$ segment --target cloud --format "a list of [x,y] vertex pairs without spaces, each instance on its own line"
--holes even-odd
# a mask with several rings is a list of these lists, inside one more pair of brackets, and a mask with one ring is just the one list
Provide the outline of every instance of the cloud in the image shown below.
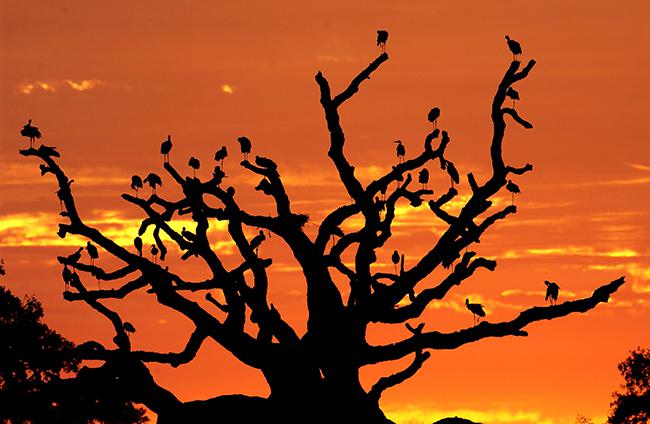
[[69,87],[76,91],[84,91],[91,90],[98,86],[104,83],[100,80],[95,79],[89,80],[85,79],[77,82],[70,80],[65,81]]
[[23,83],[19,84],[18,88],[21,93],[25,95],[31,94],[35,91],[54,92],[56,91],[55,87],[52,84],[41,81],[35,81],[31,83]]
[[[530,296],[537,297],[545,297],[545,290],[533,290],[511,289],[506,289],[499,294],[503,297],[506,297],[520,295]],[[578,295],[574,292],[563,290],[562,289],[561,293],[563,297],[574,298]]]
[[221,87],[221,91],[224,93],[229,94],[233,94],[234,92],[234,87],[228,84],[223,84]]
[[623,263],[625,264],[607,265],[597,264],[588,266],[587,270],[604,271],[623,271],[634,277],[635,280],[632,285],[632,290],[637,293],[650,294],[650,266],[637,263]]
[[521,251],[509,250],[499,256],[503,259],[517,259],[534,257],[539,256],[577,256],[598,257],[625,258],[636,257],[640,254],[634,250],[626,248],[617,249],[606,251],[598,251],[592,247],[588,246],[560,246],[562,247],[539,248],[526,249]]
[[25,82],[18,85],[19,92],[24,95],[30,95],[40,91],[52,93],[56,92],[60,89],[66,89],[78,92],[82,92],[92,90],[101,85],[105,85],[104,81],[97,79],[85,79],[77,81],[66,79],[65,80],[49,81],[47,82],[38,80],[33,82]]
[[640,164],[632,163],[631,163],[627,165],[636,170],[645,171],[650,171],[650,166]]
[[[79,236],[69,235],[64,239],[57,237],[58,223],[62,220],[57,214],[42,212],[38,213],[24,213],[4,215],[0,216],[0,247],[30,246],[35,247],[66,246],[79,246],[85,243],[85,239]],[[98,229],[106,236],[118,244],[125,247],[132,247],[133,239],[137,234],[141,223],[141,218],[126,218],[120,211],[108,211],[93,211],[91,218],[85,219],[85,223]],[[217,241],[212,242],[212,248],[220,254],[226,255],[233,254],[235,250],[235,246],[228,236],[225,241],[223,236],[227,229],[227,221],[211,222],[211,229],[207,234]],[[192,220],[176,220],[168,223],[173,229],[180,231],[182,227],[193,229],[197,225]],[[151,234],[152,226],[143,237],[145,244],[152,244],[154,240]],[[171,240],[161,232],[161,240]]]
[[429,405],[408,405],[399,407],[385,407],[385,411],[388,418],[395,422],[406,424],[419,424],[430,423],[448,417],[462,417],[474,421],[495,424],[508,424],[512,423],[523,424],[531,423],[542,424],[552,424],[552,420],[542,418],[540,412],[534,411],[499,409],[476,410],[474,409],[463,409],[441,410]]

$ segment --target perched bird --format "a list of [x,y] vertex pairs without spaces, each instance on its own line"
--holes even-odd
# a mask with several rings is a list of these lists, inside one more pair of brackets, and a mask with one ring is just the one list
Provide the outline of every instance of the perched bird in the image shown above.
[[82,247],[80,247],[76,252],[72,254],[67,257],[68,262],[74,264],[78,262],[81,258],[81,252],[82,252],[84,248]]
[[64,268],[62,271],[62,277],[64,281],[64,291],[68,293],[69,289],[70,283],[72,279],[72,271],[68,268],[67,263],[65,266],[64,264]]
[[98,259],[99,255],[97,247],[94,245],[89,241],[88,240],[86,247],[86,249],[88,253],[91,260],[91,265],[94,265],[94,259]]
[[258,254],[258,249],[261,244],[266,238],[265,234],[263,230],[259,230],[259,232],[250,242],[250,248],[255,251],[256,255]]
[[522,53],[522,49],[520,43],[512,39],[507,35],[505,37],[507,41],[507,44],[509,48],[513,55],[513,61],[517,60],[518,56]]
[[395,268],[395,272],[397,275],[397,265],[399,264],[400,260],[400,256],[397,250],[394,250],[394,251],[391,257],[391,261],[393,262]]
[[393,142],[397,144],[396,149],[396,154],[398,158],[398,163],[402,163],[404,161],[405,151],[405,146],[403,145],[401,140],[397,140]]
[[454,183],[458,184],[460,182],[459,175],[459,174],[454,164],[450,161],[446,161],[446,170],[449,176],[450,176],[451,184],[452,188],[454,188]]
[[557,302],[558,297],[560,288],[556,283],[548,281],[544,282],[547,287],[545,299],[546,301],[550,301],[550,305],[555,305]]
[[124,322],[123,324],[123,328],[126,333],[132,334],[136,332],[136,330],[134,326],[129,322]]
[[385,53],[387,40],[388,40],[388,32],[385,30],[377,30],[377,46],[378,46],[382,49],[382,53]]
[[240,144],[240,148],[241,152],[244,156],[244,160],[248,160],[248,154],[251,152],[252,146],[251,140],[244,136],[242,136],[237,138],[237,140]]
[[29,138],[30,142],[30,148],[33,148],[33,143],[35,138],[40,138],[41,134],[38,128],[31,125],[33,119],[29,119],[27,124],[23,126],[23,127],[20,132],[21,136],[23,136]]
[[423,185],[422,186],[423,189],[427,189],[427,185],[429,180],[429,173],[428,169],[424,168],[419,172],[418,177],[418,182]]
[[470,303],[468,299],[466,297],[466,308],[471,312],[472,312],[474,319],[474,325],[475,325],[479,322],[481,318],[486,316],[486,314],[481,304],[474,303]]
[[440,116],[440,109],[437,107],[433,107],[428,114],[427,118],[429,122],[433,123],[433,130],[437,130],[437,121]]
[[131,178],[131,189],[135,190],[136,194],[136,198],[138,197],[138,193],[139,189],[143,188],[143,182],[141,177],[137,175],[133,175]]
[[170,159],[169,158],[169,154],[172,148],[172,146],[171,135],[168,135],[167,139],[162,142],[161,145],[161,154],[163,154],[163,158],[165,163],[168,163]]
[[142,237],[137,236],[136,237],[134,240],[134,247],[135,247],[137,251],[139,256],[142,257],[143,242],[141,238]]
[[514,198],[515,194],[517,194],[521,192],[519,187],[513,182],[510,180],[507,181],[506,188],[507,190],[512,193],[512,199],[511,204],[514,204]]
[[144,178],[144,182],[150,184],[148,185],[152,188],[152,192],[155,196],[156,192],[156,186],[160,186],[162,185],[162,181],[161,177],[154,173],[149,173],[145,179]]
[[152,255],[153,262],[156,263],[157,263],[157,256],[159,252],[159,250],[155,244],[151,246],[150,251]]
[[219,161],[220,163],[221,168],[223,169],[223,164],[224,160],[228,155],[227,149],[226,146],[222,146],[215,154],[214,159],[215,161]]
[[200,160],[194,157],[190,157],[188,164],[193,170],[193,177],[196,178],[196,169],[197,171],[200,167]]
[[511,87],[509,87],[506,92],[505,95],[511,99],[513,100],[513,110],[515,107],[515,102],[516,100],[520,100],[519,94],[516,90]]

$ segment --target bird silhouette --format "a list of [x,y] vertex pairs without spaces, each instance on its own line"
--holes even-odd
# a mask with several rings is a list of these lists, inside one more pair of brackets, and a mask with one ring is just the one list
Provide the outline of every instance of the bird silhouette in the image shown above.
[[123,324],[123,328],[126,333],[131,334],[135,333],[136,331],[135,327],[129,322],[124,322]]
[[145,179],[144,178],[144,182],[149,184],[149,185],[152,189],[152,194],[156,195],[156,186],[161,186],[162,184],[162,180],[160,176],[154,173],[149,173]]
[[247,161],[248,159],[248,154],[250,153],[252,148],[252,144],[250,139],[244,136],[242,136],[237,138],[237,140],[240,144],[240,148],[241,152],[244,156],[244,160]]
[[428,169],[424,168],[419,172],[418,177],[418,182],[423,185],[422,186],[423,189],[427,189],[427,185],[429,180],[429,173]]
[[454,183],[458,184],[460,181],[459,174],[455,166],[452,162],[448,161],[445,161],[445,169],[449,176],[451,181],[451,187],[454,188]]
[[159,250],[155,244],[151,246],[150,251],[152,255],[153,262],[156,263],[157,263],[157,256],[159,252]]
[[432,123],[433,125],[433,130],[437,130],[437,121],[440,116],[440,109],[437,107],[433,107],[430,111],[427,116],[428,121]]
[[172,148],[172,146],[171,135],[168,135],[167,139],[162,142],[161,144],[161,148],[160,150],[163,155],[163,158],[165,163],[169,163],[170,158],[169,155]]
[[557,302],[558,297],[560,288],[556,283],[548,281],[544,282],[547,287],[545,299],[546,301],[550,301],[550,305],[555,305]]
[[67,292],[69,291],[70,283],[72,279],[72,271],[69,269],[67,263],[65,266],[64,264],[64,268],[62,271],[62,277],[64,281],[64,291]]
[[189,161],[188,159],[188,164],[193,170],[193,177],[196,178],[196,169],[197,171],[200,167],[200,160],[194,157],[190,157]]
[[134,243],[134,247],[135,247],[137,251],[139,256],[142,257],[143,242],[141,238],[142,237],[136,236],[133,243]]
[[385,53],[386,49],[386,45],[388,38],[389,33],[385,30],[377,30],[377,46],[378,46],[382,49],[382,53]]
[[215,161],[219,161],[220,163],[221,168],[223,169],[223,164],[224,160],[228,155],[227,149],[226,146],[222,146],[215,154],[214,159]]
[[136,194],[136,198],[138,198],[138,191],[143,188],[143,182],[141,177],[137,175],[133,175],[131,178],[131,189],[135,190]]
[[481,318],[486,316],[486,314],[484,310],[482,305],[477,303],[470,303],[469,299],[466,298],[465,305],[466,303],[466,308],[471,312],[472,312],[474,320],[474,325],[475,325],[479,322]]
[[91,265],[95,265],[94,264],[95,259],[98,259],[99,255],[97,247],[94,245],[89,241],[88,240],[86,247],[86,249],[88,253],[91,260]]
[[256,256],[258,253],[258,249],[261,244],[266,238],[265,234],[263,230],[259,230],[258,234],[251,240],[250,244],[250,248],[255,251]]
[[403,145],[401,140],[397,140],[393,142],[397,144],[396,149],[396,154],[398,158],[398,163],[402,163],[404,160],[405,152],[406,154],[405,146]]
[[516,100],[520,100],[519,94],[516,90],[511,87],[509,87],[506,92],[505,95],[511,99],[513,100],[513,110],[515,107],[515,102]]
[[396,275],[397,273],[397,265],[399,264],[400,260],[400,256],[398,251],[396,250],[395,249],[391,257],[391,261],[393,262],[395,270]]
[[81,258],[81,252],[82,252],[84,248],[82,247],[80,247],[76,252],[68,256],[67,259],[69,263],[74,264],[78,263]]
[[507,35],[505,37],[507,41],[507,44],[509,48],[513,55],[513,61],[518,59],[518,56],[522,53],[522,49],[520,43],[512,39]]
[[512,204],[514,204],[514,200],[515,194],[517,194],[521,192],[520,187],[510,180],[507,181],[506,188],[507,190],[512,193],[511,205]]
[[30,144],[30,148],[33,148],[33,143],[35,138],[41,138],[41,133],[38,128],[31,125],[33,119],[29,119],[27,124],[23,126],[23,127],[20,132],[21,136],[23,136],[29,138]]

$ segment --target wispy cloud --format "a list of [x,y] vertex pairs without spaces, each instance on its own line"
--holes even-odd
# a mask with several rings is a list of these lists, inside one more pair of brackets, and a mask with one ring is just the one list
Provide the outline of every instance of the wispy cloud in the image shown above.
[[589,265],[587,270],[606,271],[623,271],[635,278],[632,285],[632,290],[637,293],[645,293],[650,294],[650,266],[637,263],[623,263],[625,264],[607,265],[601,264]]
[[444,410],[438,409],[430,405],[409,405],[400,407],[385,407],[387,417],[392,420],[404,424],[419,424],[430,423],[448,417],[462,417],[473,421],[497,424],[524,424],[528,423],[545,424],[553,424],[552,420],[543,418],[540,412],[534,411],[499,409],[489,409],[485,410],[467,409],[458,409]]
[[641,164],[631,163],[627,165],[636,170],[645,171],[650,171],[650,166]]
[[597,250],[589,246],[563,246],[559,247],[539,248],[526,249],[521,251],[509,250],[499,256],[504,259],[516,259],[540,256],[576,256],[599,257],[622,258],[628,258],[640,256],[638,252],[632,249],[624,248],[602,251]]
[[18,89],[21,94],[26,95],[34,94],[40,92],[54,93],[62,89],[66,89],[74,91],[81,92],[92,90],[102,85],[106,85],[104,81],[97,79],[84,79],[77,81],[66,79],[67,80],[47,81],[43,81],[39,80],[31,82],[23,82],[18,85]]

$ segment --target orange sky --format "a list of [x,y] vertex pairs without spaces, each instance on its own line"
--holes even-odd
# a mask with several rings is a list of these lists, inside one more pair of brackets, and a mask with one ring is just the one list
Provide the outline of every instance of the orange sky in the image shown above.
[[[515,199],[519,212],[484,236],[477,252],[500,260],[496,272],[480,271],[423,315],[428,329],[452,330],[471,325],[471,317],[461,304],[467,295],[485,304],[490,321],[511,319],[523,308],[543,304],[543,280],[552,279],[562,287],[561,299],[586,295],[599,285],[624,274],[628,281],[609,303],[587,314],[529,326],[530,337],[486,340],[448,352],[436,352],[415,377],[381,397],[386,415],[402,423],[422,423],[453,414],[494,423],[572,423],[579,412],[601,422],[607,414],[610,395],[620,382],[615,365],[636,345],[649,347],[650,289],[650,156],[649,85],[650,5],[647,1],[547,1],[451,2],[427,1],[354,3],[334,1],[317,5],[304,2],[225,2],[117,1],[100,4],[84,1],[35,2],[0,0],[0,254],[9,270],[2,282],[17,294],[34,294],[45,304],[46,322],[77,343],[93,338],[110,342],[111,326],[83,304],[64,302],[56,255],[70,253],[80,240],[56,238],[58,206],[53,178],[40,178],[37,163],[17,155],[27,144],[17,133],[29,116],[44,133],[43,144],[56,145],[63,154],[61,164],[72,179],[80,211],[105,231],[130,244],[140,214],[120,199],[133,173],[162,172],[159,144],[170,132],[175,140],[172,160],[182,171],[190,154],[206,163],[198,176],[210,175],[214,151],[225,143],[231,150],[225,167],[243,205],[257,212],[270,213],[268,203],[252,189],[258,179],[240,169],[235,137],[245,134],[253,140],[255,153],[276,159],[295,206],[317,223],[330,208],[347,200],[326,157],[328,139],[314,74],[321,69],[337,91],[380,52],[374,44],[376,28],[389,29],[389,60],[341,111],[347,138],[346,151],[364,182],[386,171],[394,161],[394,139],[404,139],[408,156],[415,155],[431,125],[424,118],[434,104],[443,109],[440,123],[453,137],[447,155],[463,174],[472,171],[480,178],[489,175],[490,100],[511,59],[503,38],[506,32],[524,45],[524,61],[534,57],[538,63],[528,79],[516,85],[522,98],[516,109],[536,126],[532,131],[509,125],[505,143],[505,159],[513,164],[534,163],[534,172],[516,180],[524,192]],[[242,367],[212,341],[203,347],[194,363],[174,369],[153,365],[157,381],[187,400],[235,392],[265,395],[268,390],[260,373]],[[135,294],[122,303],[108,302],[139,328],[133,340],[137,348],[179,349],[190,332],[188,321],[155,305],[146,294]],[[262,246],[262,254],[273,256],[271,299],[297,328],[304,329],[304,284],[280,241],[273,239]],[[405,208],[381,262],[386,263],[393,248],[399,248],[412,263],[431,245],[440,227],[426,207]],[[226,237],[217,227],[215,235],[226,261],[234,259]],[[400,337],[402,330],[371,329],[372,340]],[[363,371],[366,385],[398,364]],[[449,182],[432,167],[434,191],[446,190]],[[200,276],[202,269],[191,262],[183,270]],[[159,193],[173,197],[176,192],[169,183]],[[468,194],[465,179],[459,191]]]

